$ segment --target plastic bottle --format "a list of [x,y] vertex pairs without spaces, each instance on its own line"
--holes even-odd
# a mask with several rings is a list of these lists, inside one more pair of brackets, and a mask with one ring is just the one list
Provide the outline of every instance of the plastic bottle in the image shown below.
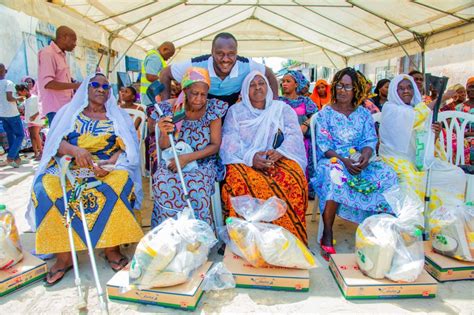
[[21,245],[18,231],[16,226],[14,217],[12,213],[7,210],[5,204],[0,204],[0,269],[4,269],[12,266],[19,262],[23,257]]

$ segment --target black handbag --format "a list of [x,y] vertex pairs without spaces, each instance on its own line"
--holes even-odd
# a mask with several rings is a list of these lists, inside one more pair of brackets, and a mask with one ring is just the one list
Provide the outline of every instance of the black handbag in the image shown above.
[[283,133],[279,128],[277,132],[275,135],[272,146],[274,150],[280,147],[284,140],[284,135]]

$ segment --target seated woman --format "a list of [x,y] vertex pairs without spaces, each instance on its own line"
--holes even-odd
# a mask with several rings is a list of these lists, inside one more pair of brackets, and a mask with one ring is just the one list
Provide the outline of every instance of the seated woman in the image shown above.
[[[165,115],[160,118],[156,109],[152,112],[149,126],[153,127],[157,119],[160,131],[159,144],[161,150],[171,150],[168,133],[176,132],[177,146],[181,141],[191,152],[179,155],[179,160],[196,218],[204,221],[214,226],[212,213],[210,208],[211,202],[210,198],[214,193],[214,185],[217,174],[217,155],[221,142],[221,118],[225,115],[228,105],[224,102],[215,99],[207,100],[210,80],[207,70],[202,68],[192,67],[186,71],[181,83],[183,90],[177,99],[171,99],[157,104]],[[168,218],[173,218],[186,207],[186,202],[174,159],[172,157],[168,162],[163,160],[158,165],[153,177],[154,207],[152,217],[151,226],[155,227]],[[172,124],[173,113],[184,107],[185,119],[176,124]],[[189,163],[191,167],[193,163],[198,165],[190,169],[185,169]]]
[[[345,68],[335,74],[331,87],[332,103],[324,107],[322,111],[318,113],[316,127],[317,157],[318,161],[316,175],[312,182],[319,197],[324,227],[320,242],[323,258],[328,259],[329,254],[334,254],[335,250],[333,246],[333,225],[336,213],[342,218],[357,223],[376,213],[392,213],[382,194],[386,189],[397,184],[397,177],[395,172],[381,161],[370,161],[375,154],[375,147],[377,139],[373,120],[369,111],[361,105],[366,95],[366,86],[364,81],[353,68]],[[350,157],[352,149],[360,154],[360,158]]]
[[[290,105],[297,114],[300,127],[304,136],[304,141],[308,163],[306,171],[307,180],[314,176],[314,170],[311,151],[311,138],[309,129],[311,116],[318,111],[316,105],[311,98],[301,95],[303,90],[309,83],[302,73],[298,71],[291,70],[282,77],[282,87],[284,96],[279,97],[280,100]],[[309,193],[310,199],[314,199],[314,192],[310,186]]]
[[[119,93],[120,93],[120,99],[119,106],[124,109],[131,109],[143,111],[143,109],[140,105],[136,103],[137,92],[133,86],[129,86],[122,88]],[[141,118],[137,118],[134,122],[135,128],[137,131],[141,123]]]
[[244,79],[241,92],[242,101],[234,105],[230,108],[225,120],[220,156],[227,170],[225,179],[222,189],[222,197],[226,216],[237,216],[231,204],[231,197],[246,195],[265,200],[273,196],[280,198],[288,204],[288,210],[284,216],[273,222],[286,228],[307,245],[307,237],[305,215],[308,204],[308,188],[304,173],[307,163],[303,137],[296,114],[293,109],[280,101],[273,100],[273,95],[265,76],[257,71],[253,71]]
[[[71,168],[76,184],[101,180],[100,185],[84,191],[82,197],[92,244],[96,248],[103,248],[106,259],[114,271],[120,270],[127,265],[128,259],[119,252],[119,245],[138,242],[143,236],[140,224],[135,217],[134,209],[140,209],[142,197],[138,143],[132,121],[127,113],[117,107],[115,98],[110,91],[110,84],[103,74],[96,74],[83,81],[70,103],[59,110],[49,132],[41,160],[33,182],[32,201],[27,217],[36,229],[36,254],[56,254],[57,261],[50,269],[45,281],[45,286],[51,286],[59,282],[72,267],[68,230],[65,225],[65,212],[59,175],[60,171],[54,157],[69,155],[74,158]],[[78,252],[87,248],[82,224],[77,206],[72,203],[70,211],[75,247]],[[110,172],[101,167],[105,164],[115,167]],[[67,190],[72,191],[69,184]]]
[[329,104],[331,100],[330,87],[330,86],[326,80],[322,79],[321,79],[316,82],[313,91],[311,95],[311,98],[318,108],[318,110],[321,110],[325,105]]
[[[421,199],[424,200],[426,186],[425,171],[420,171],[415,165],[417,157],[416,135],[419,131],[430,132],[430,127],[435,132],[436,142],[438,142],[441,129],[440,123],[431,124],[431,111],[434,106],[434,101],[428,105],[424,102],[415,82],[411,76],[402,74],[397,76],[390,82],[388,100],[383,108],[380,129],[380,148],[379,152],[384,161],[393,167],[401,180],[412,186]],[[446,196],[463,201],[466,184],[466,177],[461,169],[444,161],[446,157],[438,143],[437,143],[434,158],[432,151],[430,159],[432,163],[431,168],[431,211],[443,203],[442,199]],[[448,99],[453,95],[454,91],[447,91],[443,98]]]

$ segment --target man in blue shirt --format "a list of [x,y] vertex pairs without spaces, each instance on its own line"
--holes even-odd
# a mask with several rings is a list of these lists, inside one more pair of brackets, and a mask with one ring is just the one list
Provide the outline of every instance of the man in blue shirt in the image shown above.
[[233,35],[229,33],[220,33],[213,38],[211,55],[207,55],[199,56],[183,62],[173,64],[162,70],[160,77],[160,82],[166,87],[161,95],[164,100],[169,98],[171,82],[172,78],[180,82],[186,70],[192,66],[208,69],[211,80],[211,85],[209,91],[208,98],[216,98],[226,102],[230,105],[237,103],[244,78],[253,70],[258,70],[267,77],[275,99],[278,97],[278,82],[271,69],[248,58],[242,57],[237,55],[237,41]]

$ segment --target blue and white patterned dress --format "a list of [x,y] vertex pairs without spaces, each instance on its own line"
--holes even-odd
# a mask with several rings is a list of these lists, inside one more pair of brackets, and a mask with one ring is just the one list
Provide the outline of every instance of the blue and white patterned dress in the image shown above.
[[[166,163],[162,160],[158,165],[153,177],[153,183],[154,205],[151,222],[152,228],[158,225],[166,219],[171,217],[175,218],[179,212],[183,210],[186,205],[184,198],[182,187],[178,174],[171,171],[166,167]],[[204,221],[214,227],[212,214],[210,208],[211,202],[210,198],[214,192],[214,184],[217,174],[217,156],[211,156],[201,160],[197,160],[198,168],[183,173],[196,218]],[[183,120],[180,132],[177,141],[183,141],[191,146],[194,151],[203,150],[210,142],[210,125],[212,121],[223,117],[227,110],[228,104],[219,100],[213,99],[207,101],[207,108],[205,113],[199,120]],[[172,116],[172,107],[168,100],[158,104],[166,116]],[[151,114],[151,118],[158,121],[159,117],[155,109]]]
[[360,178],[376,185],[377,189],[367,194],[359,192],[347,183],[356,177],[350,174],[341,161],[336,162],[347,180],[340,181],[331,179],[331,170],[335,167],[324,155],[329,149],[344,157],[349,157],[349,150],[353,148],[360,152],[365,147],[370,147],[375,153],[375,146],[377,142],[377,138],[372,117],[368,110],[360,106],[348,116],[338,112],[329,105],[318,113],[316,134],[317,148],[317,166],[316,177],[311,180],[320,199],[320,208],[323,213],[327,200],[332,200],[340,204],[337,215],[347,220],[358,223],[362,222],[365,218],[378,213],[393,213],[382,194],[387,189],[398,184],[396,172],[386,164],[380,161],[371,162],[358,176]]

